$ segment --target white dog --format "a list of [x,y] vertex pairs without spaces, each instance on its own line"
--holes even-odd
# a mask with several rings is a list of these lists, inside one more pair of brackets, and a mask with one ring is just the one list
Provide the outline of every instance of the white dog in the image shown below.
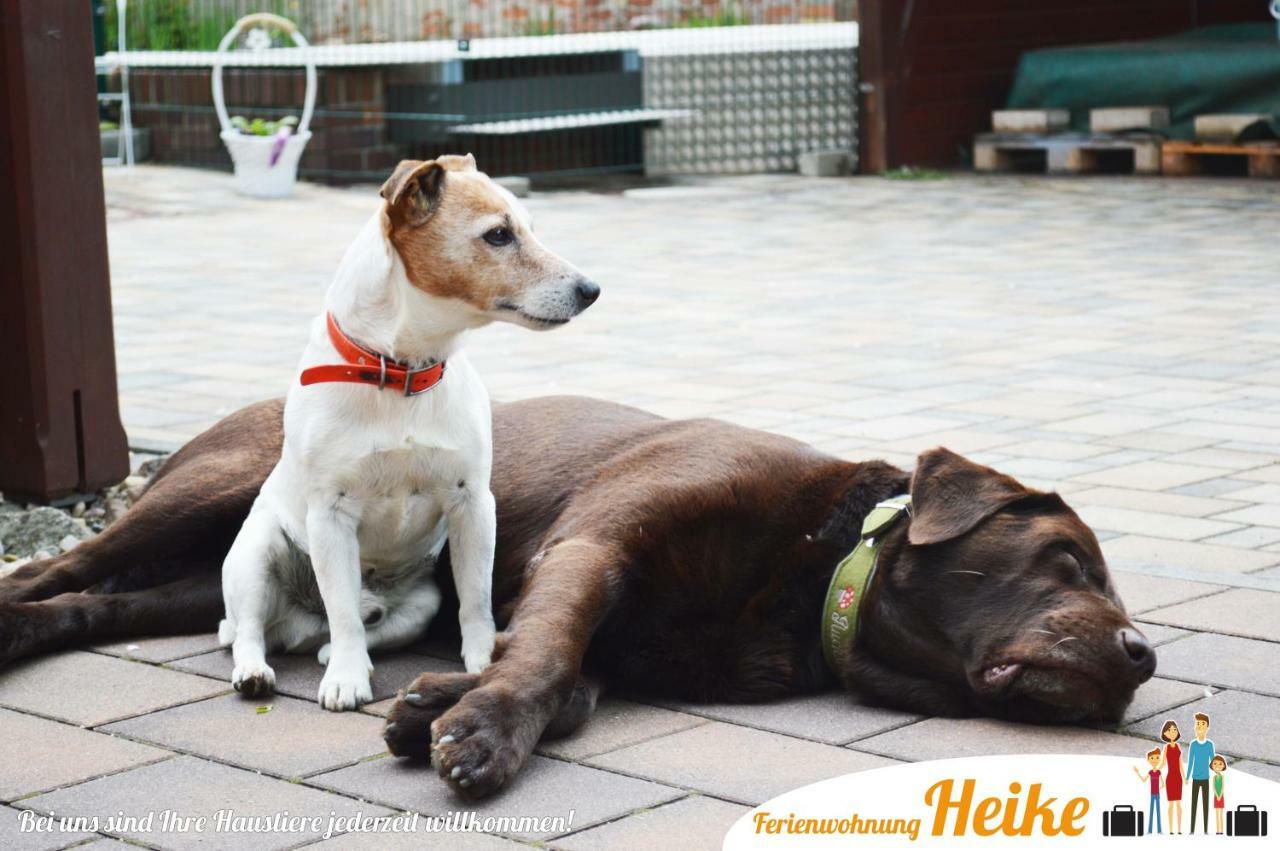
[[441,603],[431,572],[447,538],[459,600],[463,658],[467,671],[478,672],[489,663],[494,643],[491,591],[496,509],[490,489],[491,419],[487,392],[470,363],[457,350],[463,332],[499,319],[541,330],[563,324],[594,302],[600,289],[534,238],[528,214],[511,194],[478,171],[471,155],[401,163],[381,190],[384,202],[347,251],[326,297],[326,312],[316,320],[285,406],[283,451],[223,563],[225,618],[219,629],[220,642],[233,648],[235,689],[255,696],[274,690],[274,673],[265,660],[267,649],[314,650],[326,668],[317,699],[330,710],[350,710],[371,699],[369,650],[402,646],[420,637]]

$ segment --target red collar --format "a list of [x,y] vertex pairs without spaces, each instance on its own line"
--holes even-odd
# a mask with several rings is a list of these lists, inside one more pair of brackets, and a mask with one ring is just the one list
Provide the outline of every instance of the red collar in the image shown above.
[[432,388],[443,379],[446,363],[441,361],[420,369],[413,369],[406,365],[364,348],[347,337],[338,326],[330,312],[326,317],[330,341],[345,360],[345,364],[313,366],[302,371],[300,381],[303,386],[327,382],[348,382],[368,384],[384,389],[400,390],[406,396],[416,396]]

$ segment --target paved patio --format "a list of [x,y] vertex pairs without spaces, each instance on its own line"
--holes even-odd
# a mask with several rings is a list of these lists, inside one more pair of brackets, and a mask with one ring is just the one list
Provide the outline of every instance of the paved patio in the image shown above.
[[[580,735],[543,746],[513,788],[477,810],[480,814],[574,816],[569,832],[425,837],[442,846],[497,850],[535,841],[557,848],[717,848],[724,829],[751,805],[810,781],[893,762],[983,752],[1144,754],[1164,717],[1212,712],[1214,741],[1243,769],[1280,780],[1280,301],[1275,252],[1280,216],[1273,185],[1243,181],[991,179],[960,177],[934,182],[754,177],[619,192],[539,194],[528,200],[543,238],[602,283],[605,295],[584,317],[551,335],[500,326],[476,332],[469,351],[499,400],[555,393],[588,393],[674,416],[714,416],[793,435],[846,458],[884,458],[910,466],[917,451],[942,443],[1065,496],[1097,530],[1127,604],[1159,649],[1160,665],[1119,731],[1025,727],[982,720],[947,721],[858,706],[838,694],[752,707],[663,704],[611,698]],[[72,835],[16,834],[20,810],[101,816],[169,810],[206,817],[227,806],[242,814],[440,813],[469,808],[431,774],[384,756],[378,715],[414,673],[453,667],[451,649],[428,646],[381,661],[374,683],[379,701],[360,713],[326,714],[313,704],[321,669],[308,656],[279,661],[280,696],[259,705],[229,692],[229,660],[208,635],[99,647],[32,662],[0,676],[0,846],[49,849],[110,834],[147,846],[291,848],[320,840],[315,830],[251,836],[168,834],[139,825]],[[285,392],[311,318],[344,247],[376,202],[375,191],[304,187],[295,199],[267,204],[233,197],[226,176],[144,166],[108,175],[109,225],[124,419],[134,444],[164,448],[178,444],[245,402]],[[320,842],[319,848],[419,847],[424,837],[343,838]]]

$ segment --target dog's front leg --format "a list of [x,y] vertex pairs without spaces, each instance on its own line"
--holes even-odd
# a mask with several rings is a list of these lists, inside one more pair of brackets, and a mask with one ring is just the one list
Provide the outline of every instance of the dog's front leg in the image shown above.
[[306,519],[307,535],[312,565],[324,605],[330,633],[330,656],[318,693],[318,701],[326,710],[339,711],[354,709],[372,700],[370,677],[372,666],[367,647],[364,625],[360,615],[361,581],[357,527],[359,511],[341,510],[331,496],[309,507]]
[[465,667],[469,673],[478,673],[488,666],[492,656],[495,632],[491,598],[496,529],[496,511],[494,498],[486,482],[482,486],[474,487],[464,484],[458,488],[459,493],[448,514],[450,554],[452,569],[459,600],[459,619],[462,641],[462,654]]
[[488,795],[505,785],[521,767],[550,724],[573,703],[585,653],[597,627],[616,602],[621,555],[612,545],[577,537],[555,544],[529,573],[508,629],[509,638],[499,659],[480,676],[477,684],[431,724],[431,758],[441,777],[472,798]]

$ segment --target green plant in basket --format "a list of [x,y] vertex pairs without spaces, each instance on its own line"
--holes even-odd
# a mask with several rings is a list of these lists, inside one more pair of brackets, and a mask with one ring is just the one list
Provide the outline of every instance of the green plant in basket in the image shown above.
[[243,116],[236,115],[230,119],[230,124],[243,134],[258,136],[274,136],[284,128],[288,128],[291,133],[298,123],[298,119],[294,116],[286,116],[276,121],[268,121],[261,118],[248,119]]

